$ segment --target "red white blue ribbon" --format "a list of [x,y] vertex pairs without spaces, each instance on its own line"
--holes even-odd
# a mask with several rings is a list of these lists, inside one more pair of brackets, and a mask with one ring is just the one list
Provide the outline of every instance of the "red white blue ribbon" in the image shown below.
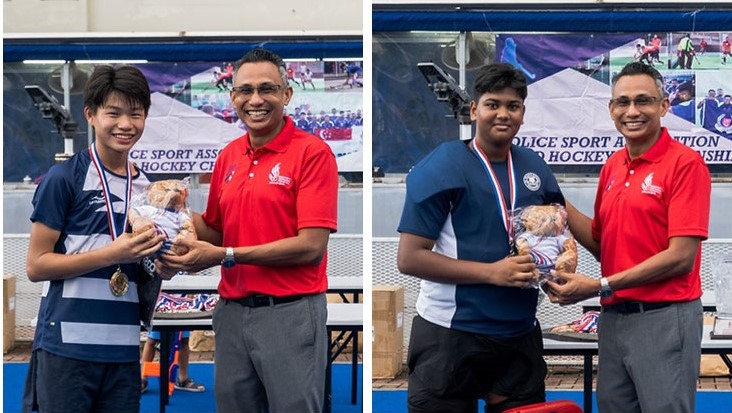
[[124,232],[127,226],[128,218],[128,204],[131,197],[132,185],[132,173],[130,163],[126,161],[126,177],[125,175],[126,191],[123,225],[119,229],[114,218],[114,212],[111,200],[111,190],[108,183],[103,165],[99,157],[95,143],[89,149],[92,162],[100,178],[106,208],[109,227],[113,241]]
[[516,200],[515,173],[513,166],[511,151],[509,150],[507,158],[508,179],[509,189],[509,203],[506,202],[499,180],[487,157],[474,139],[472,143],[472,147],[481,161],[483,167],[486,172],[493,187],[501,218],[507,233],[509,244],[513,250],[514,241],[513,218],[513,212]]

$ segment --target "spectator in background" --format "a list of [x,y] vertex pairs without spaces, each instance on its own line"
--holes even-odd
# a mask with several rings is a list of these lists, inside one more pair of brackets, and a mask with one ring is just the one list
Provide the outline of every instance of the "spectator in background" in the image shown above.
[[[181,341],[178,356],[178,368],[176,380],[174,382],[174,388],[179,390],[193,392],[201,392],[205,391],[205,387],[192,379],[188,374],[188,368],[190,357],[190,353],[189,342],[190,332],[186,331],[181,333]],[[148,331],[146,341],[143,348],[141,358],[141,362],[151,362],[154,360],[156,344],[160,339],[160,332]],[[148,385],[148,379],[144,375],[141,380],[141,393],[146,392]]]

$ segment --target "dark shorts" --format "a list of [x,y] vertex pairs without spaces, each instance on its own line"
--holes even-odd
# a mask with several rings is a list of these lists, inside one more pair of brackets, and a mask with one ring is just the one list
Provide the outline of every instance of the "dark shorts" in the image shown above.
[[409,372],[408,393],[409,413],[443,412],[460,413],[475,413],[478,399],[484,399],[490,394],[508,397],[505,401],[495,405],[486,406],[486,412],[500,411],[513,407],[546,401],[544,381],[547,371],[546,364],[542,356],[543,350],[541,331],[538,323],[533,331],[521,337],[508,340],[498,340],[484,335],[458,331],[436,325],[416,316],[413,321],[409,346],[408,363]]
[[140,409],[141,383],[140,362],[120,363],[106,363],[77,360],[55,355],[41,350],[35,350],[32,354],[22,401],[22,412],[40,411],[44,413],[79,412],[93,412],[138,413]]

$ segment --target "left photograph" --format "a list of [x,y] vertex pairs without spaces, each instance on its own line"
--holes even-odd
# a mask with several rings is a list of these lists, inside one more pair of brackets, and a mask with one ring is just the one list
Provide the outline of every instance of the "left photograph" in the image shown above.
[[[362,9],[324,0],[303,6],[295,2],[265,9],[254,19],[250,7],[228,0],[211,9],[189,4],[164,9],[139,0],[121,11],[100,0],[36,6],[4,3],[3,196],[3,411],[156,412],[364,412],[363,383],[364,266],[363,251],[363,201],[364,105]],[[74,16],[59,22],[57,15]]]

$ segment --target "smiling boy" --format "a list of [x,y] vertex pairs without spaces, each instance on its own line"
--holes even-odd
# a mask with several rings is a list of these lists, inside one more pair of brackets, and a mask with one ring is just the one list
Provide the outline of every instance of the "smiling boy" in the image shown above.
[[38,316],[31,363],[26,381],[22,408],[25,413],[39,407],[41,412],[139,412],[140,378],[139,347],[140,317],[136,284],[140,275],[136,263],[159,250],[163,239],[151,229],[136,236],[126,233],[128,205],[132,196],[143,191],[149,182],[145,174],[128,160],[128,153],[142,135],[151,100],[148,82],[139,70],[130,66],[99,66],[90,77],[84,91],[84,113],[95,134],[94,143],[65,162],[52,166],[39,185],[34,196],[30,240],[27,258],[27,274],[31,282],[46,282]]

